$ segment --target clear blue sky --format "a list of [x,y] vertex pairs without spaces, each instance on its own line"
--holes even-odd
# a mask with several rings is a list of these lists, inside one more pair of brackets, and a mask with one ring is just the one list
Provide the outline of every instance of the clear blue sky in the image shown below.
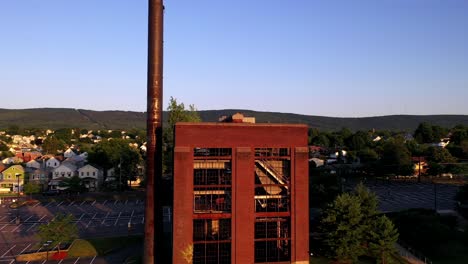
[[[170,95],[187,104],[195,104],[199,110],[234,108],[332,116],[368,116],[398,114],[468,114],[468,0],[383,0],[379,1],[251,0],[165,0],[164,106]],[[2,0],[0,4],[0,108],[68,107],[101,110],[146,110],[147,0]]]

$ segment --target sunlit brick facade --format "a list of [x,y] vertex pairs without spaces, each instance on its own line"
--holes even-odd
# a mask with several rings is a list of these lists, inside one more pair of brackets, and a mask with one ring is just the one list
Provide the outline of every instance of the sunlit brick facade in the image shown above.
[[308,263],[309,234],[307,125],[225,123],[177,123],[175,129],[174,173],[173,238],[173,263],[187,263],[187,259],[193,252],[193,263],[243,264],[248,263]]

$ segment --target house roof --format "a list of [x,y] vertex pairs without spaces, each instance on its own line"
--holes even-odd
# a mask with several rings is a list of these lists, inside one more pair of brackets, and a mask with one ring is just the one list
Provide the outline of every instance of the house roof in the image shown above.
[[70,170],[71,171],[76,171],[77,167],[74,165],[70,163],[63,163],[58,167],[53,170],[55,171],[57,170],[58,171],[62,168],[64,167]]

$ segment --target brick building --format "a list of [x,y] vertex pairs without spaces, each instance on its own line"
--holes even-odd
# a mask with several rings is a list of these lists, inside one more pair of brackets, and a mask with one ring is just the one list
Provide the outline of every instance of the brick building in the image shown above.
[[175,127],[173,229],[173,263],[187,263],[192,253],[193,264],[204,263],[237,264],[254,263],[309,263],[308,251],[309,247],[308,169],[307,125],[232,123],[178,123]]

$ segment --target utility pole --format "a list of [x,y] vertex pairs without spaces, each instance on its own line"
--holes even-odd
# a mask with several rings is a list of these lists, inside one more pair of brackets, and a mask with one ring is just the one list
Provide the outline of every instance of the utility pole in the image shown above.
[[147,84],[147,162],[146,179],[147,183],[146,190],[145,218],[144,257],[143,264],[163,264],[162,249],[163,238],[162,237],[162,222],[163,217],[162,210],[162,107],[163,82],[162,84],[163,64],[163,0],[148,0],[148,61]]

